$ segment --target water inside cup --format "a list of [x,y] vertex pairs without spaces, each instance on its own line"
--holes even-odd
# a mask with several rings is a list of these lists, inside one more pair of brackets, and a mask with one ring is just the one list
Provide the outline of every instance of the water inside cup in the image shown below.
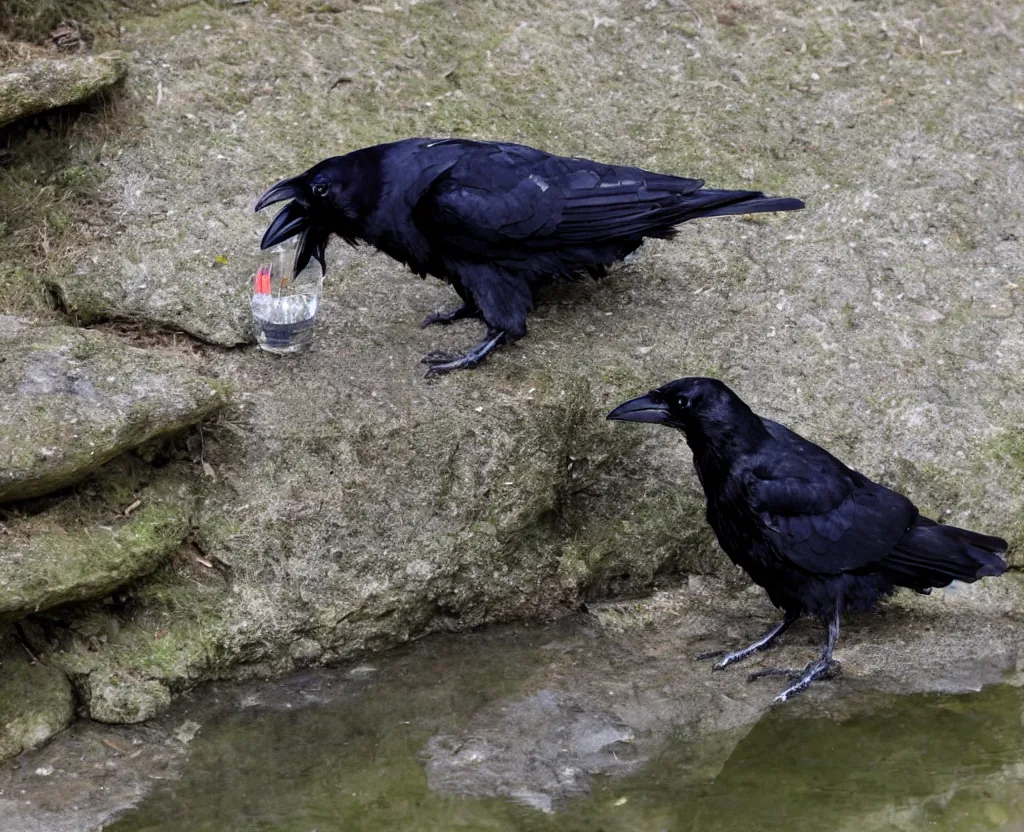
[[263,350],[277,354],[290,354],[306,351],[313,341],[314,322],[319,303],[322,281],[319,269],[312,264],[297,275],[293,275],[295,244],[278,246],[271,250],[271,261],[260,265],[254,280],[251,309],[257,344]]

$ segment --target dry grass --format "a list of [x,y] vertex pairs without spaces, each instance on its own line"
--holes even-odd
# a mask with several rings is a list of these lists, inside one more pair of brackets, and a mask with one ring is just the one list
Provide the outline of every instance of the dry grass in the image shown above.
[[106,0],[0,0],[0,34],[10,39],[41,44],[60,23],[67,21],[76,21],[101,30],[113,29],[120,4]]
[[44,280],[58,274],[68,274],[93,241],[103,236],[108,203],[100,195],[100,187],[109,175],[102,159],[105,146],[121,133],[124,124],[131,122],[130,114],[110,97],[100,96],[82,105],[54,110],[0,130],[0,314],[46,314],[54,306]]
[[[54,304],[44,285],[45,277],[68,272],[102,228],[103,206],[98,198],[98,187],[109,174],[101,162],[102,150],[118,132],[118,117],[125,117],[127,111],[115,107],[111,98],[99,97],[83,105],[51,111],[0,130],[0,314],[47,315]],[[49,33],[62,23],[73,21],[90,43],[96,35],[117,36],[116,18],[125,11],[125,4],[103,0],[0,0],[0,67],[36,57],[55,55],[55,48],[49,41]]]

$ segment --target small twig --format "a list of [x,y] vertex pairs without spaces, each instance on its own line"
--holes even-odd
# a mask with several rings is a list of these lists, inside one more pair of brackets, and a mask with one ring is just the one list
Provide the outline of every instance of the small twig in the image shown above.
[[142,499],[135,499],[130,505],[125,508],[123,513],[125,517],[129,516],[142,505]]
[[37,665],[41,665],[43,663],[40,660],[33,652],[23,640],[19,637],[18,639],[19,643],[22,647],[28,656],[31,664]]

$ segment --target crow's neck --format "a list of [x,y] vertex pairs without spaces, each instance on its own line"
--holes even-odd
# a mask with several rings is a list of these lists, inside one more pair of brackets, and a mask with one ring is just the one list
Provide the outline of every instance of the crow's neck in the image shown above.
[[728,423],[716,422],[705,423],[687,431],[687,442],[693,452],[694,464],[705,490],[711,489],[716,490],[722,485],[739,462],[758,451],[770,435],[759,417],[743,405],[745,412],[734,413]]
[[380,202],[382,190],[381,179],[381,150],[379,146],[361,149],[345,155],[346,207],[345,215],[337,219],[339,236],[351,237],[366,242],[373,242],[368,236],[368,220]]

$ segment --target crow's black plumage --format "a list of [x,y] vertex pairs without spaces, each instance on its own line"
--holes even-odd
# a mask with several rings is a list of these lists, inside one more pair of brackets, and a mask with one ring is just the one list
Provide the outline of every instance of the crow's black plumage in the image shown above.
[[332,232],[351,244],[369,243],[424,277],[429,273],[450,283],[463,301],[459,309],[427,316],[422,325],[445,324],[466,317],[481,317],[487,325],[487,336],[462,357],[430,354],[428,376],[478,364],[497,346],[523,337],[537,288],[557,278],[600,277],[613,264],[638,248],[646,237],[670,238],[680,224],[694,218],[799,209],[804,205],[798,199],[766,197],[759,192],[703,189],[701,181],[555,155],[517,144],[448,139],[410,139],[366,148],[323,161],[303,173],[275,184],[256,202],[256,211],[276,202],[291,200],[276,216],[261,241],[263,249],[300,234],[296,265],[301,268],[315,257],[325,271],[325,247]]
[[[759,417],[721,381],[707,378],[683,378],[624,403],[607,415],[612,420],[663,424],[683,431],[693,454],[695,467],[707,499],[707,518],[726,554],[764,588],[775,606],[784,611],[784,620],[748,648],[727,654],[715,667],[720,670],[765,648],[801,616],[816,616],[828,625],[828,639],[822,657],[802,671],[763,671],[753,676],[791,674],[797,681],[776,698],[782,702],[837,666],[831,655],[838,635],[840,614],[845,610],[864,611],[902,586],[924,593],[957,580],[969,582],[1005,572],[1006,540],[936,523],[921,514],[908,499],[849,468],[826,451],[774,421]],[[721,650],[701,657],[724,655]]]

